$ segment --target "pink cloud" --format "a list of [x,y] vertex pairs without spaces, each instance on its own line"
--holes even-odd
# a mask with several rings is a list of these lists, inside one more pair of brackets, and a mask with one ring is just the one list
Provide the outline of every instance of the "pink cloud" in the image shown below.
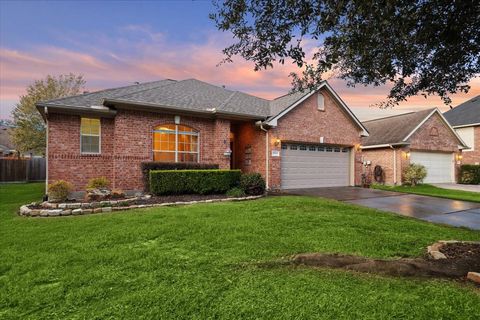
[[[153,31],[147,27],[133,25],[122,28],[121,32],[129,36],[110,37],[100,34],[91,39],[81,35],[72,38],[73,49],[49,46],[35,47],[29,50],[22,51],[5,48],[0,48],[0,100],[3,109],[6,101],[16,101],[25,91],[25,87],[37,79],[43,78],[48,74],[56,75],[68,73],[83,74],[87,82],[87,90],[94,90],[130,84],[136,81],[144,82],[166,78],[178,79],[195,78],[235,90],[239,90],[270,99],[286,93],[290,88],[290,72],[299,70],[292,64],[277,65],[271,70],[255,72],[252,64],[239,58],[232,63],[217,65],[223,58],[221,51],[230,40],[226,34],[207,35],[205,43],[189,44],[169,43],[163,34]],[[338,79],[331,79],[330,82],[347,104],[355,108],[367,106],[383,100],[388,92],[388,87],[367,88],[361,87],[347,88],[344,82]],[[446,109],[437,97],[413,97],[398,108],[422,108],[430,106],[438,106]],[[457,94],[452,97],[454,106],[480,93],[480,78],[471,81],[472,89],[468,94]]]

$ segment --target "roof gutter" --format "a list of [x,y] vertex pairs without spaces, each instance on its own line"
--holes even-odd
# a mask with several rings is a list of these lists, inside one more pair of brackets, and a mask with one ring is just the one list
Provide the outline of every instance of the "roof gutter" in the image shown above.
[[403,146],[410,145],[410,143],[406,142],[399,142],[399,143],[381,144],[365,146],[360,146],[360,149],[364,150],[380,148],[392,148],[396,146]]
[[461,125],[453,126],[451,127],[455,129],[458,128],[471,127],[476,126],[480,126],[480,123],[472,123],[471,124],[467,124]]
[[44,120],[46,120],[46,111],[48,107],[48,112],[53,113],[66,113],[76,115],[90,115],[111,118],[115,116],[117,112],[113,110],[106,107],[101,108],[99,107],[82,107],[74,106],[58,105],[38,103],[36,106],[37,109],[41,114]]
[[137,103],[135,102],[122,100],[112,99],[104,99],[103,105],[109,107],[111,106],[116,108],[129,109],[148,111],[152,112],[159,111],[174,113],[179,113],[194,114],[202,116],[211,117],[223,117],[236,119],[255,120],[262,120],[266,118],[266,116],[254,115],[249,114],[225,111],[220,111],[214,108],[210,109],[202,110],[194,110],[187,108],[181,108],[174,106],[161,105],[152,103],[141,102]]

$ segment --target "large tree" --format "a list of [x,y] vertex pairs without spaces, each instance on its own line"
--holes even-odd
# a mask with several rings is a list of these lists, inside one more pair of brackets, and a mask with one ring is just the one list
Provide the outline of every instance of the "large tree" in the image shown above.
[[39,101],[47,100],[64,97],[80,93],[84,87],[85,81],[82,75],[78,76],[71,73],[67,75],[61,75],[57,77],[48,75],[45,79],[37,80],[26,88],[27,94],[20,96],[20,101],[12,112],[14,127],[11,132],[12,141],[19,152],[33,152],[39,154],[45,154],[46,143],[45,132],[45,125],[43,120],[35,105]]
[[[298,73],[292,73],[294,89],[314,88],[328,71],[345,80],[350,85],[393,85],[383,106],[394,105],[414,95],[439,95],[446,104],[450,103],[449,95],[458,92],[469,92],[468,82],[480,74],[480,0],[386,0],[382,1],[360,0],[213,0],[217,11],[211,15],[218,29],[232,32],[236,40],[233,44],[223,50],[228,62],[236,54],[254,63],[255,70],[273,67],[275,62],[283,63],[290,58],[300,69]],[[311,55],[306,54],[306,44],[313,41],[315,50]]]

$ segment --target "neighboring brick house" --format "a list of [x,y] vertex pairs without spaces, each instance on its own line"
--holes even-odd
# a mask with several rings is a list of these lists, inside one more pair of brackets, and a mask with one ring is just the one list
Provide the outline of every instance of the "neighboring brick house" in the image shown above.
[[267,100],[193,79],[179,81],[165,80],[111,89],[37,103],[37,107],[47,123],[47,182],[63,179],[72,183],[77,191],[82,191],[90,178],[104,176],[111,181],[112,187],[127,190],[138,190],[143,189],[140,166],[142,162],[151,161],[178,162],[196,162],[216,164],[222,169],[233,168],[240,169],[244,172],[258,172],[265,176],[269,189],[329,186],[345,186],[358,184],[361,171],[360,145],[362,136],[368,136],[368,132],[326,81],[321,83],[317,90],[286,95],[273,100]]
[[375,177],[374,167],[378,165],[383,169],[385,184],[400,184],[402,180],[402,171],[411,163],[423,164],[427,170],[427,176],[424,182],[431,183],[456,182],[456,168],[461,162],[461,151],[466,145],[437,108],[388,117],[363,122],[370,135],[362,139],[362,160],[365,165],[363,171]]
[[467,145],[469,148],[464,149],[462,153],[463,158],[462,163],[480,165],[480,95],[473,98],[444,113],[444,117],[448,120],[457,133]]

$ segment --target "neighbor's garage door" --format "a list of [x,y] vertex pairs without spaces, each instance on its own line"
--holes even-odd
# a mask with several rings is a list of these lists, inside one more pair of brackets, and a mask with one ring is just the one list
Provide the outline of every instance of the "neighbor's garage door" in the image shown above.
[[341,147],[320,145],[282,144],[281,171],[281,185],[283,189],[320,187],[345,186],[349,186],[350,156],[350,149]]
[[447,183],[454,182],[453,175],[453,170],[454,166],[453,155],[450,153],[419,152],[413,152],[412,150],[410,160],[411,163],[421,164],[425,166],[427,170],[427,175],[425,180],[424,178],[424,183]]

